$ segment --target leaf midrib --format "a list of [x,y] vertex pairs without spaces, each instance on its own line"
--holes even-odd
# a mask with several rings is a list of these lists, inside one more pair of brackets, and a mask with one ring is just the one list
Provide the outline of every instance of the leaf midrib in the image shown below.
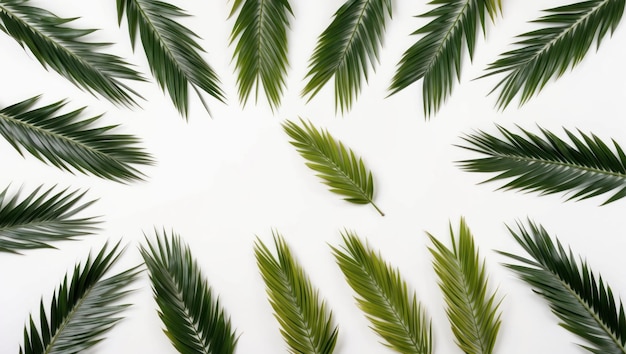
[[346,44],[342,50],[340,54],[340,60],[338,60],[334,66],[335,72],[339,68],[344,66],[347,56],[346,54],[351,46],[354,39],[358,30],[362,23],[362,20],[364,16],[365,12],[369,5],[373,0],[366,0],[363,4],[361,11],[358,17],[354,27]]
[[[333,167],[333,171],[337,172],[347,180],[354,186],[357,187],[358,191],[361,193],[361,197],[369,203],[373,205],[373,201],[366,192],[363,187],[358,184],[342,169],[340,165],[328,157],[322,150],[318,148],[317,144],[313,141],[309,140],[307,136],[308,146],[311,148],[329,164]],[[331,141],[331,144],[334,144],[333,148],[336,148],[336,143]]]
[[465,299],[465,303],[470,309],[472,314],[471,319],[471,323],[474,334],[478,342],[480,353],[486,353],[486,346],[483,340],[482,332],[480,330],[481,327],[477,321],[478,315],[476,310],[475,303],[470,295],[470,288],[474,286],[469,280],[461,265],[461,260],[458,258],[460,254],[455,254],[456,257],[454,259],[462,278],[465,285],[463,289],[463,295]]
[[509,154],[505,154],[490,152],[483,152],[489,155],[496,158],[504,158],[524,161],[528,162],[539,163],[548,165],[552,164],[553,165],[578,169],[585,171],[601,174],[603,174],[615,177],[626,180],[626,174],[611,171],[597,168],[590,167],[578,164],[571,162],[563,162],[552,160],[544,160],[536,158],[532,158],[528,157]]
[[[589,17],[593,15],[597,9],[603,6],[611,0],[604,0],[588,11],[589,12],[574,22],[562,27],[566,30],[560,32],[559,34],[548,42],[544,44],[540,50],[526,60],[524,61],[525,65],[535,61],[539,57],[544,54],[558,41],[570,33],[574,31],[576,27],[580,25],[585,20]],[[516,71],[521,71],[521,65],[517,65]]]
[[[1,112],[0,113],[0,118],[14,123],[27,129],[33,130],[43,135],[49,136],[59,140],[64,141],[78,147],[89,151],[99,156],[103,157],[107,160],[113,160],[120,164],[120,162],[115,159],[107,154],[77,140],[73,138],[62,135],[39,127],[33,124],[28,124],[16,118]],[[61,159],[64,160],[63,166],[67,166],[67,164],[71,165],[63,158]],[[71,155],[75,152],[70,152]]]
[[414,333],[412,333],[403,319],[399,314],[391,300],[375,278],[370,271],[371,270],[360,261],[357,265],[367,276],[371,283],[376,289],[386,304],[388,309],[392,309],[391,313],[392,313],[395,318],[397,323],[400,323],[402,327],[408,335],[414,348],[420,353],[422,348],[414,337]]
[[[11,11],[6,8],[6,6],[0,4],[0,10],[4,12],[11,17],[17,21],[21,23],[26,27],[54,45],[54,47],[62,51],[67,53],[77,61],[81,63],[86,67],[89,67],[93,72],[97,72],[101,78],[108,82],[113,86],[117,88],[118,86],[115,80],[101,72],[99,68],[95,67],[88,61],[84,60],[84,58],[77,54],[69,48],[60,44],[53,38],[42,32],[35,26],[31,25],[20,17],[16,15]],[[87,44],[83,42],[79,43]],[[100,91],[99,89],[95,91]],[[64,74],[61,75],[65,76]]]
[[605,324],[593,310],[575,290],[571,288],[569,284],[562,279],[559,275],[551,270],[546,268],[550,274],[552,274],[565,289],[569,293],[576,299],[579,303],[592,317],[596,322],[600,326],[615,345],[619,348],[622,353],[626,354],[626,348],[620,344],[619,340],[609,328]]

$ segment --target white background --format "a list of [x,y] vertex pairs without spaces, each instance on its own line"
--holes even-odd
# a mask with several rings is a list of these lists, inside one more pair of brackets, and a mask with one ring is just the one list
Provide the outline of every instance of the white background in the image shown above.
[[[496,95],[486,96],[500,77],[475,80],[500,53],[511,49],[514,36],[537,27],[527,22],[540,16],[540,10],[570,1],[504,1],[504,16],[488,27],[487,39],[479,38],[473,64],[465,59],[461,80],[439,114],[427,121],[422,114],[420,82],[387,99],[386,90],[402,53],[418,39],[409,35],[428,20],[412,17],[433,8],[424,1],[394,1],[394,15],[387,28],[379,63],[349,114],[335,115],[331,82],[309,104],[299,96],[318,35],[325,29],[342,0],[292,1],[295,16],[289,34],[289,60],[288,85],[281,108],[273,114],[263,96],[256,105],[253,100],[244,107],[238,102],[229,36],[234,20],[227,18],[232,4],[222,1],[172,1],[193,15],[182,22],[200,35],[206,58],[221,78],[229,104],[208,98],[213,117],[206,115],[198,99],[192,96],[190,120],[186,123],[154,82],[130,84],[146,98],[141,109],[121,109],[83,92],[53,72],[47,72],[9,37],[0,34],[0,103],[2,107],[43,93],[41,104],[69,98],[68,109],[88,106],[88,114],[106,113],[101,124],[121,124],[118,132],[136,134],[159,164],[141,169],[149,176],[146,182],[124,185],[90,176],[66,174],[27,155],[24,159],[4,141],[0,141],[0,187],[29,192],[40,185],[88,189],[87,197],[100,200],[81,215],[102,215],[101,231],[82,240],[57,244],[60,249],[29,251],[23,256],[0,254],[0,353],[16,353],[30,312],[37,312],[41,298],[47,304],[66,271],[85,259],[90,249],[121,239],[128,247],[116,270],[142,262],[136,246],[155,228],[178,231],[192,249],[206,277],[226,309],[240,337],[236,353],[280,353],[286,351],[255,263],[253,245],[256,235],[270,246],[273,228],[284,236],[293,252],[331,308],[340,332],[336,353],[388,353],[354,303],[353,294],[330,253],[329,245],[340,245],[340,230],[353,229],[400,271],[432,317],[436,353],[461,353],[454,343],[427,248],[426,230],[448,244],[448,222],[457,228],[460,216],[465,216],[486,261],[492,286],[505,298],[501,306],[503,323],[496,347],[496,353],[582,353],[577,339],[558,326],[546,303],[499,263],[507,261],[493,250],[523,254],[504,226],[529,216],[587,260],[619,294],[626,293],[624,200],[601,207],[602,197],[579,202],[565,202],[565,197],[497,191],[498,184],[477,184],[489,176],[462,172],[454,161],[478,156],[453,145],[462,143],[461,136],[477,129],[495,133],[495,123],[514,129],[515,124],[536,131],[537,124],[561,134],[561,127],[591,132],[606,140],[612,138],[626,146],[626,46],[626,30],[622,24],[611,39],[606,37],[597,54],[594,49],[574,71],[549,84],[541,94],[520,108],[513,104],[502,113],[494,109]],[[289,143],[280,122],[304,117],[325,128],[359,154],[375,175],[377,205],[387,213],[383,218],[370,206],[351,205],[326,190]],[[95,353],[176,353],[162,331],[145,272],[128,301],[135,305],[125,312],[126,319],[108,333],[107,339],[91,351]],[[118,28],[114,1],[59,0],[54,2],[32,1],[64,17],[81,17],[76,26],[102,28],[91,39],[116,43],[108,51],[123,56],[150,76],[141,47],[132,53],[125,24]]]

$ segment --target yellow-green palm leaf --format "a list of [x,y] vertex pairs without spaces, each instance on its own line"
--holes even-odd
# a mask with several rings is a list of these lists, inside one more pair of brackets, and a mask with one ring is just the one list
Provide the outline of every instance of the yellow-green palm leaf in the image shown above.
[[348,283],[357,294],[356,299],[359,306],[371,323],[373,330],[385,340],[384,344],[398,353],[409,354],[432,354],[432,338],[431,325],[422,306],[417,300],[415,293],[410,295],[406,282],[402,278],[399,272],[383,260],[381,256],[363,244],[356,234],[346,231],[343,235],[344,245],[340,248],[331,247],[336,259]]
[[258,97],[259,86],[262,85],[270,106],[274,109],[279,107],[285,85],[285,79],[288,65],[287,52],[287,31],[292,10],[288,0],[246,0],[242,5],[239,1],[234,4],[233,12],[240,8],[231,36],[231,42],[237,40],[234,55],[238,72],[237,81],[240,101],[245,104],[256,85],[256,93]]
[[443,293],[447,306],[446,311],[458,346],[467,354],[492,354],[501,322],[498,310],[499,304],[495,292],[489,293],[488,282],[484,264],[480,259],[472,234],[464,219],[460,220],[458,236],[456,236],[450,224],[450,233],[452,245],[449,249],[431,234],[427,234],[434,245],[429,249],[434,258],[433,265],[439,279],[439,285]]
[[288,346],[290,354],[329,354],[333,353],[338,334],[338,328],[332,324],[332,313],[328,310],[324,301],[320,299],[319,292],[313,287],[303,269],[292,256],[289,248],[282,237],[274,232],[276,255],[274,256],[261,240],[257,240],[254,248],[258,266],[266,286],[268,297],[274,311],[275,316],[280,324],[283,337]]
[[334,77],[335,86],[335,106],[343,111],[349,110],[360,90],[363,79],[367,80],[368,71],[378,59],[387,19],[392,13],[392,0],[347,0],[335,14],[332,22],[320,36],[313,54],[310,60],[309,71],[305,77],[309,79],[302,93],[303,97],[309,95],[309,100],[315,96],[330,79]]

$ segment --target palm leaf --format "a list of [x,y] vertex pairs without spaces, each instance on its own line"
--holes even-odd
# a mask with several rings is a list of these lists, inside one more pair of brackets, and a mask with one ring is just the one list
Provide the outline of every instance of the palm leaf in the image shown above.
[[264,92],[273,110],[279,107],[285,85],[285,78],[288,64],[287,53],[287,29],[289,25],[289,15],[294,15],[288,0],[246,0],[242,7],[240,2],[234,3],[233,12],[241,5],[241,9],[234,25],[231,36],[231,44],[238,38],[234,53],[238,75],[237,81],[240,101],[245,105],[255,85],[258,95],[259,85],[263,85]]
[[109,43],[102,43],[88,42],[84,38],[96,30],[90,29],[78,29],[69,26],[76,18],[61,18],[44,9],[32,6],[28,0],[0,0],[0,29],[15,39],[20,45],[29,49],[41,64],[54,70],[77,86],[82,88],[91,93],[98,93],[113,103],[128,106],[137,105],[132,95],[139,95],[119,80],[145,80],[120,57],[101,52]]
[[230,320],[226,316],[218,300],[213,294],[193,257],[189,248],[176,233],[168,234],[164,232],[161,234],[157,233],[157,238],[155,242],[148,242],[147,247],[141,246],[140,250],[150,275],[155,300],[159,307],[159,315],[166,328],[164,331],[174,346],[180,353],[227,354],[233,354],[237,340],[231,326]]
[[461,168],[471,172],[496,172],[500,174],[486,181],[514,178],[499,189],[516,189],[524,191],[538,191],[544,194],[570,191],[574,192],[567,200],[580,200],[611,192],[612,196],[603,203],[606,204],[622,198],[626,195],[626,154],[616,142],[612,141],[616,152],[612,151],[603,141],[593,134],[587,135],[579,131],[580,138],[568,130],[564,131],[573,144],[567,142],[541,127],[542,137],[522,129],[523,135],[515,134],[499,126],[499,131],[505,137],[499,138],[480,131],[463,139],[471,145],[464,148],[489,156],[484,158],[461,161]]
[[174,105],[182,116],[186,118],[188,114],[188,90],[190,83],[205,107],[209,111],[208,106],[198,90],[202,90],[220,101],[224,102],[224,95],[219,85],[219,80],[216,74],[200,54],[203,50],[196,41],[197,35],[193,32],[174,20],[188,15],[183,10],[171,4],[155,0],[117,0],[118,20],[121,24],[122,16],[126,13],[131,43],[135,46],[137,34],[139,34],[150,67],[153,75],[163,90],[166,89]]
[[448,248],[431,234],[427,234],[434,245],[429,249],[434,258],[433,264],[439,279],[439,285],[444,295],[447,306],[447,314],[458,345],[466,354],[485,354],[492,353],[501,323],[498,311],[499,304],[496,300],[495,292],[488,295],[488,283],[484,263],[480,260],[471,232],[464,219],[461,219],[457,238],[450,224],[450,232],[452,247]]
[[517,232],[509,228],[512,235],[528,254],[530,259],[504,252],[500,253],[522,264],[505,264],[514,271],[526,282],[533,287],[534,292],[544,297],[549,303],[553,313],[561,320],[561,326],[585,340],[589,344],[581,346],[592,353],[601,354],[626,354],[626,319],[621,301],[618,308],[611,289],[602,279],[591,271],[584,260],[579,265],[571,250],[565,250],[557,238],[555,245],[547,231],[541,226],[529,221],[529,230],[519,223]]
[[493,20],[501,8],[500,0],[434,0],[429,3],[440,6],[419,16],[420,17],[433,18],[431,22],[414,32],[413,35],[424,35],[404,53],[398,65],[390,87],[390,95],[397,93],[418,80],[423,79],[423,98],[424,112],[428,116],[437,112],[447,97],[451,94],[455,79],[460,79],[464,42],[468,49],[470,61],[473,57],[476,39],[480,27],[485,33],[485,14],[488,13]]
[[410,298],[406,283],[402,278],[399,272],[384,261],[381,256],[365,246],[354,233],[346,232],[342,235],[344,243],[343,251],[337,248],[332,248],[338,264],[345,276],[348,283],[358,295],[356,299],[359,306],[365,313],[372,326],[373,330],[385,340],[388,347],[400,353],[411,354],[426,354],[432,352],[432,328],[423,308],[417,301],[415,292]]
[[344,200],[358,204],[370,204],[384,217],[384,213],[373,203],[374,186],[372,173],[367,170],[361,158],[357,158],[353,151],[334,139],[326,130],[318,131],[312,124],[301,119],[302,128],[290,121],[286,121],[283,125],[285,132],[293,139],[291,143],[307,161],[307,166],[318,173],[317,175],[330,187],[331,192],[344,196]]
[[95,201],[81,202],[85,192],[63,190],[59,192],[54,192],[54,187],[40,193],[42,187],[40,186],[24,198],[20,198],[20,193],[10,196],[6,187],[0,194],[0,252],[19,253],[19,251],[40,248],[56,248],[50,243],[63,240],[72,240],[77,237],[91,234],[97,221],[92,217],[77,218],[74,216],[89,206]]
[[130,305],[118,303],[130,292],[126,288],[136,279],[138,272],[137,267],[129,269],[107,278],[105,276],[121,254],[118,250],[119,242],[109,251],[106,244],[95,257],[89,256],[84,265],[77,264],[71,276],[67,274],[52,298],[50,309],[46,315],[43,300],[40,305],[40,323],[38,329],[32,316],[24,330],[24,346],[20,348],[20,354],[59,353],[70,354],[83,352],[102,340],[106,332],[122,319],[119,315]]
[[137,146],[139,140],[134,136],[108,133],[117,126],[91,127],[99,120],[100,116],[87,119],[80,119],[83,108],[64,114],[57,113],[66,106],[62,100],[43,107],[32,109],[39,97],[34,97],[0,110],[0,133],[22,156],[25,150],[41,161],[67,171],[77,171],[83,173],[91,173],[99,177],[116,181],[140,180],[144,175],[131,165],[136,164],[148,165],[152,163],[151,157]]
[[535,94],[542,90],[551,78],[557,78],[566,72],[568,68],[573,68],[583,59],[594,42],[598,48],[603,38],[609,33],[613,33],[620,21],[626,4],[626,0],[586,0],[581,2],[545,10],[546,15],[533,22],[541,24],[541,28],[519,35],[519,40],[515,44],[518,48],[501,54],[499,58],[488,66],[486,76],[504,73],[506,74],[493,90],[500,89],[497,105],[501,109],[506,108],[516,95],[520,92],[520,105],[525,103]]
[[289,347],[289,352],[295,354],[331,354],[334,349],[338,334],[338,329],[332,326],[332,315],[327,309],[324,301],[320,301],[318,291],[313,288],[308,277],[300,266],[294,259],[283,238],[277,234],[273,234],[277,254],[274,256],[261,240],[257,239],[255,246],[255,254],[260,271],[266,286],[268,296],[276,318],[280,324],[283,337]]
[[382,39],[385,29],[386,18],[392,14],[392,0],[347,0],[335,14],[332,22],[320,36],[313,54],[310,60],[309,71],[305,77],[309,79],[303,91],[302,96],[309,95],[309,100],[313,98],[334,75],[335,81],[335,107],[340,107],[342,111],[349,110],[360,90],[362,78],[367,80],[369,67],[378,61],[379,51],[382,46]]

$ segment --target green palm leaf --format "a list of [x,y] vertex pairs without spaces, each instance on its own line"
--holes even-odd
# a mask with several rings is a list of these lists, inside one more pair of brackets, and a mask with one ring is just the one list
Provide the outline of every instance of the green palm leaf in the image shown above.
[[541,226],[529,221],[529,230],[519,223],[517,232],[509,228],[512,235],[528,254],[530,259],[504,252],[499,252],[522,264],[505,264],[514,271],[526,282],[533,287],[534,292],[543,296],[549,303],[553,313],[561,320],[561,326],[585,340],[589,344],[581,346],[592,353],[601,354],[626,354],[626,319],[621,301],[618,309],[611,288],[590,270],[586,262],[578,264],[571,250],[565,250],[557,238],[555,245],[547,231]]
[[362,78],[367,80],[369,67],[378,60],[379,51],[382,46],[382,39],[385,29],[386,18],[392,14],[392,0],[347,0],[335,14],[332,22],[320,36],[309,65],[309,71],[305,77],[309,79],[301,95],[309,95],[309,100],[313,98],[334,75],[335,81],[335,96],[336,108],[340,107],[342,112],[349,109],[360,90]]
[[277,256],[274,256],[261,240],[257,239],[255,246],[255,252],[257,263],[266,286],[268,296],[276,317],[281,326],[281,332],[289,348],[289,353],[312,354],[331,354],[334,349],[338,334],[338,328],[332,326],[332,314],[328,311],[324,301],[320,300],[318,291],[312,286],[308,277],[300,266],[294,259],[283,238],[280,235],[273,233]]
[[85,192],[63,190],[59,192],[54,192],[54,187],[40,193],[42,187],[40,186],[20,201],[20,192],[12,196],[7,195],[8,187],[0,193],[0,252],[19,253],[19,251],[40,248],[55,248],[51,243],[62,240],[72,240],[76,237],[91,234],[97,221],[92,217],[77,218],[74,216],[89,206],[95,201],[81,202]]
[[414,32],[413,35],[425,35],[404,53],[398,65],[390,87],[390,95],[397,93],[418,80],[423,79],[423,98],[424,112],[428,116],[437,112],[447,97],[451,94],[455,79],[460,79],[464,42],[468,49],[470,60],[473,56],[476,38],[480,27],[485,33],[485,14],[488,13],[493,20],[501,8],[500,0],[434,0],[429,3],[440,6],[419,16],[434,19],[426,25]]
[[480,131],[463,139],[471,145],[462,147],[489,156],[484,158],[461,161],[461,168],[471,172],[496,172],[500,173],[487,181],[511,178],[513,179],[499,189],[516,189],[524,191],[538,191],[544,194],[570,191],[575,192],[567,200],[580,200],[611,192],[612,195],[604,204],[623,198],[626,194],[626,155],[620,146],[612,140],[616,153],[594,134],[587,135],[579,131],[580,138],[568,130],[564,131],[572,143],[568,143],[549,131],[540,127],[543,137],[534,134],[522,129],[523,135],[515,134],[504,128],[497,127],[504,138],[499,138]]
[[500,92],[497,102],[497,106],[502,109],[506,107],[520,91],[520,105],[525,103],[536,93],[542,90],[549,80],[554,77],[558,78],[570,68],[575,67],[584,57],[594,42],[598,48],[603,38],[609,33],[613,33],[620,21],[626,4],[626,0],[586,0],[581,2],[545,10],[546,15],[533,22],[542,24],[541,28],[519,35],[520,40],[515,43],[519,48],[501,54],[499,58],[488,66],[486,76],[503,73],[507,74],[496,86],[492,92],[499,88]]
[[159,307],[159,315],[166,328],[164,332],[178,351],[185,354],[233,354],[237,339],[231,327],[230,321],[226,316],[218,300],[213,294],[193,257],[189,248],[175,232],[170,235],[164,232],[160,235],[157,231],[157,238],[155,242],[148,242],[147,247],[141,246],[140,250],[150,275],[155,300]]
[[43,162],[71,172],[75,170],[82,173],[91,173],[99,177],[116,181],[141,180],[143,175],[132,164],[148,165],[152,163],[151,157],[137,146],[139,140],[134,136],[108,133],[116,126],[91,127],[99,120],[100,116],[87,119],[80,119],[83,108],[64,114],[58,114],[66,105],[61,101],[43,107],[32,109],[39,97],[34,97],[0,110],[0,133],[22,156],[25,150]]
[[129,305],[119,303],[129,292],[126,288],[136,279],[138,272],[137,267],[129,269],[115,275],[105,278],[105,276],[121,254],[118,250],[119,242],[109,251],[106,244],[95,257],[89,256],[84,265],[76,264],[70,279],[67,273],[52,299],[47,315],[42,301],[40,305],[40,324],[38,329],[31,314],[29,323],[24,330],[24,346],[20,348],[20,354],[44,354],[61,353],[66,354],[81,353],[101,341],[105,333],[121,320],[119,316]]
[[98,93],[113,103],[128,106],[137,105],[132,96],[138,94],[120,81],[120,79],[143,81],[143,78],[120,57],[109,54],[102,53],[103,48],[108,46],[108,43],[86,42],[83,38],[96,30],[90,29],[78,29],[68,26],[75,18],[61,18],[50,12],[41,8],[31,6],[29,0],[0,0],[0,29],[12,37],[21,45],[28,48],[43,66],[51,68],[66,78],[74,84],[92,93]]
[[135,45],[138,32],[150,67],[153,75],[163,90],[167,89],[169,95],[174,105],[183,117],[188,117],[188,89],[190,83],[205,107],[209,111],[208,106],[198,89],[200,89],[222,102],[224,101],[224,95],[219,85],[219,79],[213,70],[200,54],[203,50],[195,40],[199,36],[173,19],[187,16],[183,10],[171,4],[155,0],[117,0],[118,20],[121,24],[122,16],[126,13],[131,43]]
[[[247,0],[243,5],[235,22],[231,36],[231,43],[239,37],[234,53],[238,75],[237,81],[240,101],[245,105],[255,85],[258,97],[259,85],[263,84],[263,89],[272,109],[279,107],[285,85],[285,78],[288,64],[287,53],[287,29],[289,25],[289,15],[294,15],[288,0]],[[233,8],[233,12],[242,4],[237,1]]]
[[372,329],[385,340],[388,347],[400,353],[411,354],[428,354],[432,352],[432,333],[430,321],[427,317],[423,308],[417,301],[415,293],[410,297],[406,282],[402,278],[399,272],[384,261],[381,256],[365,246],[354,233],[346,232],[342,235],[344,243],[343,251],[337,248],[332,248],[338,264],[345,276],[348,283],[358,295],[356,299],[358,304],[372,324]]
[[448,248],[431,234],[427,234],[434,245],[429,249],[434,258],[433,264],[439,279],[439,285],[444,295],[447,306],[446,311],[459,347],[467,354],[485,354],[492,353],[501,323],[498,311],[499,304],[496,300],[495,292],[488,295],[488,283],[484,263],[480,261],[478,251],[475,247],[473,237],[464,219],[461,218],[458,237],[454,233],[450,224],[450,234],[452,242],[452,247]]
[[353,151],[334,139],[326,130],[318,131],[312,124],[301,119],[302,127],[288,120],[283,125],[285,132],[293,139],[291,143],[307,161],[307,166],[318,173],[318,177],[322,178],[324,183],[330,187],[330,191],[345,196],[344,200],[358,204],[370,204],[384,217],[384,213],[373,203],[374,185],[372,173],[367,170],[361,158],[357,158]]

